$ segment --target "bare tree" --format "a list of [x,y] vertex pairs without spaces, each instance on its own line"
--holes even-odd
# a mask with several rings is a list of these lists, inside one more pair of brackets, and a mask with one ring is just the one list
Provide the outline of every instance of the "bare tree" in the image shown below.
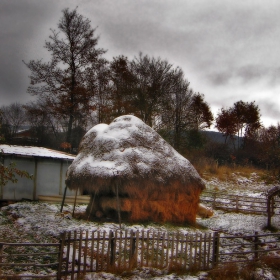
[[76,118],[81,118],[81,114],[87,114],[92,92],[88,90],[85,77],[90,69],[94,69],[94,65],[100,61],[101,55],[106,52],[102,49],[97,49],[98,37],[94,37],[95,29],[91,29],[90,21],[77,13],[77,8],[71,11],[67,8],[62,11],[63,15],[58,25],[59,31],[51,30],[52,34],[49,38],[50,40],[45,43],[45,48],[50,52],[51,56],[50,62],[45,63],[40,60],[32,60],[25,65],[31,70],[31,84],[28,90],[29,93],[44,97],[49,109],[54,115],[58,114],[63,118],[67,119],[67,134],[66,141],[71,143],[71,136],[74,122]]
[[131,101],[134,107],[134,113],[150,126],[153,126],[153,121],[157,116],[161,114],[161,108],[167,97],[175,93],[176,79],[176,75],[178,75],[179,70],[174,68],[172,64],[168,63],[166,60],[151,58],[148,55],[144,56],[140,53],[139,57],[137,57],[130,63],[130,68],[135,80],[135,85]]
[[4,135],[4,138],[9,142],[16,134],[20,128],[20,127],[24,125],[26,120],[26,116],[25,111],[22,105],[18,103],[13,103],[13,104],[6,106],[2,106],[0,110],[1,110],[2,114],[2,131]]

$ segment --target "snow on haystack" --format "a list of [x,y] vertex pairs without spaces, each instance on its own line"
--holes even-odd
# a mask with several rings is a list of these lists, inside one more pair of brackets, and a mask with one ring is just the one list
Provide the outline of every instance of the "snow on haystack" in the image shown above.
[[100,124],[95,126],[87,132],[81,142],[78,154],[67,172],[66,184],[71,189],[87,190],[91,195],[91,199],[88,209],[93,217],[117,218],[117,208],[121,209],[121,216],[129,221],[141,221],[150,220],[154,221],[187,222],[194,223],[198,206],[200,192],[205,188],[204,183],[190,162],[176,151],[150,127],[133,115],[126,115],[117,118],[110,124]]

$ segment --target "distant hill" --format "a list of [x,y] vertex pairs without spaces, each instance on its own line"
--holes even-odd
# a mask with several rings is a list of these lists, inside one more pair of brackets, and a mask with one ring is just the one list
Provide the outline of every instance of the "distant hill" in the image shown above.
[[219,132],[213,131],[202,131],[200,132],[208,138],[214,141],[215,142],[221,143],[225,143],[225,136],[223,136],[223,134]]
[[[201,131],[201,133],[211,140],[218,143],[224,144],[225,142],[225,137],[222,133],[214,131]],[[230,142],[228,139],[227,143],[230,145],[231,144],[233,148],[233,144],[231,140]],[[239,136],[235,136],[234,139],[235,139],[235,143],[237,143],[238,137]],[[243,138],[244,137],[240,137],[241,142]]]

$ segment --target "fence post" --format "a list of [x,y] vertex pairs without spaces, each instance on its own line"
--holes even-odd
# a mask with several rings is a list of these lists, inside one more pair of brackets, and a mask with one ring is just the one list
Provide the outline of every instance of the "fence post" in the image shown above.
[[213,237],[213,245],[212,262],[212,266],[214,267],[218,264],[219,258],[219,232],[215,231]]
[[258,232],[255,232],[254,241],[254,252],[255,250],[254,255],[254,259],[257,260],[258,258],[258,245],[259,241],[258,236]]
[[[63,256],[64,250],[65,238],[66,233],[65,232],[61,233],[60,240],[60,241],[58,257],[58,264],[59,262],[58,266],[57,277],[58,280],[61,279],[61,274],[62,266]],[[1,253],[1,249],[0,251]]]
[[136,244],[135,245],[136,241],[135,234],[131,229],[130,236],[130,249],[129,264],[131,268],[133,266],[133,262],[135,250]]
[[238,200],[238,196],[236,196],[236,211],[237,213],[239,209]]
[[267,227],[270,228],[271,226],[271,208],[270,201],[270,197],[268,197],[267,200]]
[[[3,244],[1,243],[2,239],[1,241],[0,239],[0,265],[2,262],[3,248]],[[2,268],[1,264],[0,267],[0,273],[1,275]]]
[[114,231],[110,231],[110,238],[109,238],[111,243],[110,246],[110,266],[112,266],[115,262],[115,238],[113,232]]
[[214,192],[213,201],[212,207],[214,211],[216,207],[216,192]]

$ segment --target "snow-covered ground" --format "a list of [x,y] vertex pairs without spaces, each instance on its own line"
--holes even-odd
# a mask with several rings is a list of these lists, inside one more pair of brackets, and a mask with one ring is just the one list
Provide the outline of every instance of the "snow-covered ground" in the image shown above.
[[[0,212],[0,240],[12,242],[48,242],[57,238],[61,232],[65,231],[82,230],[104,230],[108,231],[118,229],[119,225],[115,223],[99,223],[91,222],[81,218],[85,212],[86,205],[76,206],[75,215],[75,219],[71,217],[72,209],[72,205],[65,205],[63,209],[63,213],[60,213],[60,205],[34,202],[21,202],[3,207]],[[261,215],[253,215],[221,211],[217,210],[211,218],[197,218],[198,228],[190,227],[179,227],[168,225],[159,225],[155,224],[143,225],[132,225],[122,224],[123,229],[143,230],[152,230],[190,232],[219,230],[222,233],[230,235],[247,234],[251,234],[257,231],[260,233],[270,233],[264,229],[268,217]],[[266,185],[257,178],[257,175],[253,174],[249,179],[236,176],[236,181],[226,182],[221,182],[214,178],[206,182],[209,189],[218,189],[229,193],[230,194],[235,193],[257,196],[261,196],[265,191],[271,187]],[[96,273],[88,274],[84,279],[185,279],[189,280],[200,279],[207,279],[207,273],[203,272],[187,275],[177,275],[173,274],[167,275],[164,271],[144,269],[136,270],[130,276],[122,277],[106,273]],[[257,279],[278,279],[269,269],[264,267],[258,274],[259,275]],[[273,217],[272,222],[273,226],[280,228],[280,215]],[[268,278],[264,275],[271,275]]]

